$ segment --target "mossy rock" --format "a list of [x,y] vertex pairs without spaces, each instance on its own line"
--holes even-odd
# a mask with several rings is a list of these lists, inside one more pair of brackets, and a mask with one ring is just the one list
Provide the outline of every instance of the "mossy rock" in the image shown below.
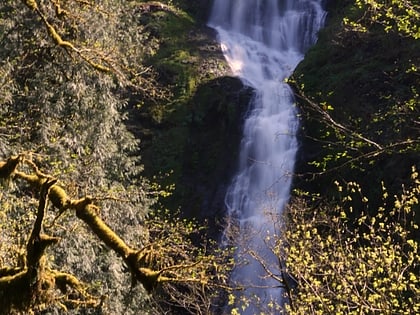
[[181,208],[182,213],[186,216],[200,218],[208,218],[219,212],[222,216],[224,192],[236,165],[238,148],[241,138],[243,117],[252,94],[251,89],[244,86],[238,78],[228,77],[220,77],[200,85],[191,99],[177,115],[178,124],[170,126],[156,133],[151,144],[143,155],[147,170],[164,188],[174,184],[175,189],[170,196],[162,200],[163,205],[170,209]]

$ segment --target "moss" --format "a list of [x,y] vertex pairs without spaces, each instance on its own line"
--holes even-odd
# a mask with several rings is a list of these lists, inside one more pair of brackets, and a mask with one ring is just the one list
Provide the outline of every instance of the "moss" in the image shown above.
[[151,293],[158,283],[158,278],[160,274],[159,272],[148,268],[145,264],[145,259],[144,261],[145,254],[145,250],[139,250],[141,251],[131,252],[126,258],[126,262],[132,274],[132,285],[134,286],[139,281],[147,291]]
[[[141,282],[144,287],[150,291],[154,288],[158,280],[160,273],[151,269],[146,265],[153,265],[153,258],[147,248],[139,251],[131,248],[98,216],[99,208],[93,204],[93,199],[89,197],[82,198],[77,200],[71,200],[64,189],[56,184],[57,180],[39,171],[37,165],[31,161],[25,161],[34,171],[33,175],[15,170],[15,175],[40,191],[39,205],[34,225],[27,243],[24,267],[20,268],[0,268],[0,301],[8,311],[13,307],[24,310],[28,305],[20,304],[33,301],[28,296],[34,295],[44,300],[44,293],[38,292],[42,290],[47,291],[54,286],[54,280],[58,288],[64,290],[67,283],[80,292],[81,284],[74,276],[56,272],[44,272],[44,252],[47,247],[58,242],[58,238],[41,234],[47,203],[48,195],[54,206],[63,211],[70,208],[76,212],[76,216],[89,226],[90,230],[106,245],[114,251],[126,261],[130,268],[134,279]],[[15,299],[9,295],[18,296],[15,289],[26,293]],[[9,168],[10,162],[3,162],[4,169]],[[93,299],[86,303],[96,303]]]
[[22,287],[23,283],[26,279],[27,275],[27,269],[23,269],[18,272],[14,273],[14,274],[2,276],[0,279],[0,290],[4,290],[6,289],[10,290],[10,287]]
[[76,211],[77,217],[84,221],[101,241],[102,241],[108,246],[116,252],[123,258],[127,258],[131,251],[131,250],[119,236],[111,229],[105,223],[97,214],[99,208],[89,203],[86,204],[86,201],[83,199],[76,202],[72,202],[72,206]]
[[2,306],[0,313],[4,310],[5,313],[14,308],[25,311],[36,300],[41,301],[47,297],[41,292],[44,281],[44,265],[45,263],[43,258],[45,249],[49,245],[57,243],[58,238],[48,236],[41,234],[42,225],[45,213],[47,196],[49,188],[56,182],[56,179],[43,183],[40,192],[40,199],[35,222],[26,246],[25,266],[22,269],[14,268],[15,273],[11,274],[9,269],[0,278],[0,302]]
[[45,178],[39,178],[38,175],[34,174],[27,174],[23,172],[17,171],[16,170],[15,174],[17,177],[24,180],[31,185],[34,189],[38,190],[40,189],[42,185],[46,180]]
[[54,206],[58,209],[60,210],[64,210],[68,208],[70,202],[70,198],[67,195],[67,194],[63,188],[57,185],[53,185],[50,190],[49,194],[49,198]]

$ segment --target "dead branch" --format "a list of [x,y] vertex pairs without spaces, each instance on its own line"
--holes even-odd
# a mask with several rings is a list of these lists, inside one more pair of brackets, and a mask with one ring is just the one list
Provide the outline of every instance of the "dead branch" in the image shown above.
[[312,107],[316,112],[320,114],[323,120],[336,129],[340,130],[351,137],[362,141],[374,146],[379,150],[383,150],[383,147],[379,144],[350,129],[337,122],[330,116],[328,112],[324,110],[315,102],[305,95],[305,93],[301,90],[294,94],[300,99],[304,101]]

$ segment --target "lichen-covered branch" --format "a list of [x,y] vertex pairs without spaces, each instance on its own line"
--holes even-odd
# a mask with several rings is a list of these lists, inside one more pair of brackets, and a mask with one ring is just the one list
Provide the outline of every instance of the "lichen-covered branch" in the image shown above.
[[54,179],[55,180],[49,180],[43,183],[40,190],[39,205],[35,222],[27,244],[26,250],[27,254],[26,258],[27,264],[27,268],[32,272],[36,271],[40,260],[44,253],[44,250],[50,245],[57,243],[59,240],[58,238],[45,235],[41,234],[43,222],[47,204],[47,197],[50,187],[54,185],[58,181]]
[[[58,239],[53,237],[49,237],[41,233],[47,198],[56,209],[61,213],[65,211],[73,211],[77,218],[83,221],[96,236],[108,247],[120,256],[128,267],[132,277],[132,284],[140,283],[148,292],[152,292],[160,284],[188,284],[202,286],[210,285],[214,270],[214,256],[206,256],[204,252],[195,254],[202,256],[195,259],[190,257],[191,252],[184,252],[184,247],[179,248],[172,259],[167,259],[165,255],[174,255],[169,253],[174,250],[173,246],[166,244],[166,238],[162,235],[165,240],[149,244],[140,249],[128,245],[100,216],[100,207],[95,204],[96,198],[87,197],[76,199],[70,198],[63,187],[58,185],[57,180],[39,170],[35,163],[21,156],[18,161],[16,156],[4,162],[0,162],[0,173],[19,180],[30,185],[33,189],[41,192],[37,216],[27,247],[27,263],[24,270],[9,270],[5,270],[0,273],[0,285],[7,286],[7,282],[28,281],[28,270],[35,270],[46,246],[56,243]],[[73,286],[76,290],[81,290],[78,280],[73,276],[56,272],[50,273],[56,286],[61,287],[66,283]],[[180,226],[175,226],[173,233],[183,233]],[[19,162],[27,167],[22,170],[18,170]],[[220,281],[221,287],[226,288],[225,284]],[[186,226],[185,231],[193,229]],[[163,230],[169,227],[161,226]],[[218,275],[220,280],[224,276]],[[168,246],[169,250],[163,248]]]
[[80,200],[71,201],[70,208],[76,210],[76,216],[87,224],[93,233],[102,241],[124,259],[126,259],[134,250],[129,247],[98,215],[99,209],[98,207],[92,204],[90,198],[84,198]]

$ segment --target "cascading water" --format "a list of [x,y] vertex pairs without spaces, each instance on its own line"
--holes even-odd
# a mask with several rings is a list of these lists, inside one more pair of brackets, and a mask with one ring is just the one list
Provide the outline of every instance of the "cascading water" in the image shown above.
[[297,147],[296,133],[298,122],[292,93],[289,87],[284,81],[302,59],[307,48],[315,42],[318,30],[323,24],[325,13],[322,8],[322,0],[214,0],[209,26],[217,30],[222,50],[234,74],[240,77],[246,85],[251,86],[255,91],[244,125],[240,153],[239,169],[228,190],[225,201],[229,216],[237,220],[239,224],[241,239],[236,242],[239,254],[246,249],[251,254],[246,265],[236,268],[232,275],[232,282],[246,287],[245,296],[249,298],[257,297],[256,302],[240,314],[257,314],[260,305],[282,304],[279,282],[267,276],[267,271],[279,276],[279,262],[270,249],[269,238],[274,232],[273,215],[280,214],[289,197],[291,181]]

